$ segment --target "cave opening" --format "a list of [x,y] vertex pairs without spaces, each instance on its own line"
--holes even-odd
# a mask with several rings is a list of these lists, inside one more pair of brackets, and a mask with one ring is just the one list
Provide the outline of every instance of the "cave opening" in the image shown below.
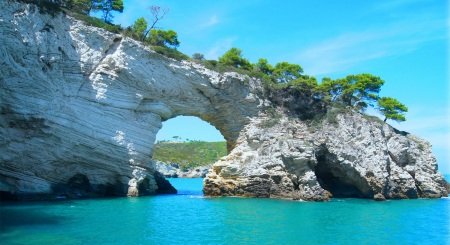
[[342,165],[338,163],[336,156],[330,153],[327,149],[322,147],[316,154],[317,164],[315,168],[315,174],[319,183],[323,189],[327,190],[331,193],[333,198],[366,198],[369,196],[359,189],[356,183],[354,183],[350,177],[351,173],[343,169]]
[[87,175],[80,173],[76,173],[69,178],[65,183],[57,183],[52,185],[52,190],[55,195],[59,198],[79,198],[89,196],[93,196],[95,191]]
[[93,189],[91,185],[90,181],[86,175],[79,173],[78,173],[74,175],[67,181],[67,190],[65,191],[65,195],[71,197],[80,197],[88,195],[92,193]]
[[148,178],[144,178],[144,180],[139,183],[138,188],[141,194],[146,195],[151,194],[149,179]]
[[153,147],[152,158],[156,165],[156,170],[169,181],[179,194],[188,193],[202,193],[202,181],[212,164],[222,157],[228,154],[228,147],[227,142],[221,132],[214,126],[206,121],[194,116],[178,116],[162,122],[162,127],[157,133],[155,142]]

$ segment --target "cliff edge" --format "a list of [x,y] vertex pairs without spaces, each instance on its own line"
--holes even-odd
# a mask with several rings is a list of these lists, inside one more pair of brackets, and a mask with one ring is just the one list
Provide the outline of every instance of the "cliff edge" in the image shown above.
[[137,196],[160,193],[173,193],[174,189],[155,169],[152,159],[152,148],[162,121],[181,115],[197,116],[209,122],[219,129],[226,139],[229,149],[233,148],[241,130],[251,117],[257,115],[261,101],[250,89],[259,87],[255,81],[236,73],[219,74],[193,62],[179,62],[161,55],[131,39],[87,25],[62,13],[57,13],[53,16],[40,12],[36,5],[3,0],[0,4],[0,92],[0,193],[6,198],[15,199],[117,195]]
[[237,147],[227,156],[215,163],[204,181],[204,191],[207,195],[216,196],[228,195],[235,196],[268,197],[309,200],[327,200],[332,197],[345,197],[372,198],[377,200],[409,198],[433,198],[447,196],[446,183],[441,174],[437,173],[437,163],[431,152],[431,145],[425,141],[405,132],[400,132],[380,120],[349,110],[335,115],[330,119],[325,118],[317,122],[307,122],[291,117],[279,112],[279,122],[269,127],[265,127],[267,120],[273,120],[273,115],[255,118],[246,126],[237,142]]
[[[0,159],[0,193],[3,198],[13,199],[104,196],[108,195],[133,196],[176,192],[156,169],[152,159],[152,148],[162,121],[181,115],[196,116],[214,125],[225,137],[230,154],[214,164],[204,181],[204,193],[210,196],[230,195],[315,200],[325,200],[331,197],[348,196],[380,199],[393,198],[446,197],[445,182],[437,170],[437,165],[429,143],[408,134],[399,132],[388,125],[351,111],[338,114],[334,120],[322,120],[316,123],[300,120],[301,116],[273,104],[263,96],[261,81],[236,73],[218,73],[194,62],[176,61],[158,54],[134,40],[87,25],[62,13],[53,16],[41,13],[35,5],[4,0],[0,5]],[[276,114],[266,112],[267,108],[274,108]]]

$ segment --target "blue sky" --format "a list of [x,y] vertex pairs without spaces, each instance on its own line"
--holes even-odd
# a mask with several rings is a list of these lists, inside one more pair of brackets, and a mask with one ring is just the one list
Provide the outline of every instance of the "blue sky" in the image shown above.
[[[366,72],[382,77],[386,82],[380,95],[396,97],[409,107],[406,123],[390,123],[398,128],[415,134],[430,141],[442,171],[450,174],[450,154],[449,78],[448,67],[449,40],[448,31],[450,26],[448,2],[443,0],[397,0],[363,1],[350,0],[334,1],[283,1],[253,0],[237,1],[233,0],[211,1],[201,0],[181,1],[177,0],[153,1],[124,0],[125,10],[123,14],[117,14],[113,22],[126,26],[131,25],[140,16],[150,18],[149,5],[157,5],[170,9],[165,18],[159,23],[160,28],[177,30],[181,43],[179,50],[189,55],[197,52],[202,53],[209,59],[215,59],[233,46],[243,50],[243,55],[255,63],[260,56],[266,58],[272,63],[283,61],[300,64],[307,74],[321,78],[326,76],[336,78],[351,74]],[[164,123],[157,139],[163,139],[178,135],[184,138],[214,141],[222,139],[220,135],[212,136],[214,131],[208,129],[197,120],[177,118]]]

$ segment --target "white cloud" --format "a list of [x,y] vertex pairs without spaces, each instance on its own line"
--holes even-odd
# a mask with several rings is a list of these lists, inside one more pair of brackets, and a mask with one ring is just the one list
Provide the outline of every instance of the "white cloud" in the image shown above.
[[348,33],[344,33],[305,48],[298,53],[294,60],[301,63],[307,73],[314,75],[322,75],[346,70],[359,63],[383,57],[403,54],[411,52],[428,42],[439,39],[445,39],[446,37],[444,29],[446,28],[445,20],[440,20],[426,19],[423,15],[422,17],[385,26],[374,29],[358,32]]
[[201,24],[199,25],[203,28],[206,28],[214,26],[218,24],[219,23],[220,23],[218,16],[215,14],[213,15],[208,19]]
[[215,43],[206,53],[205,56],[206,59],[216,59],[231,48],[232,48],[233,43],[237,40],[237,37],[228,37],[226,38],[225,38],[216,42]]

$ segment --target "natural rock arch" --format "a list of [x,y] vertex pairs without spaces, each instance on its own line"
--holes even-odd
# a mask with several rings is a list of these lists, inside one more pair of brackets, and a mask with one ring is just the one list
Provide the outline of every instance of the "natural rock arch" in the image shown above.
[[158,186],[151,160],[151,151],[156,134],[161,126],[161,121],[180,115],[196,116],[214,125],[224,136],[230,149],[234,147],[240,131],[258,111],[262,102],[251,88],[259,87],[254,80],[236,73],[219,74],[193,62],[179,62],[162,56],[133,40],[89,26],[60,14],[53,16],[40,14],[36,6],[13,2],[5,6],[2,12],[3,19],[0,23],[2,42],[0,49],[1,71],[0,79],[1,95],[1,133],[4,143],[0,146],[2,167],[0,171],[2,191],[26,196],[52,193],[63,185],[68,185],[70,179],[75,175],[85,176],[94,193],[104,193],[107,188],[118,195],[139,195],[139,185],[144,179],[150,183],[146,185],[146,193],[157,192]]
[[157,139],[153,148],[152,157],[156,170],[168,178],[202,178],[206,177],[207,173],[214,161],[228,154],[230,150],[227,146],[224,137],[216,127],[198,117],[188,116],[178,116],[162,122],[162,127],[157,134]]
[[[429,144],[421,139],[399,132],[386,124],[369,119],[356,112],[343,113],[337,116],[334,123],[324,120],[315,126],[304,121],[296,111],[275,106],[275,116],[262,110],[271,103],[263,99],[260,81],[235,73],[217,73],[193,62],[184,61],[180,62],[164,57],[135,41],[97,28],[90,27],[63,14],[52,16],[40,13],[35,5],[8,1],[0,10],[0,62],[0,194],[7,198],[48,197],[52,195],[138,195],[160,193],[170,188],[151,163],[151,150],[162,121],[180,115],[196,116],[214,125],[224,136],[231,151],[227,157],[216,163],[205,180],[204,192],[208,195],[231,195],[287,198],[313,200],[327,200],[331,194],[320,182],[320,177],[328,174],[348,178],[347,183],[376,199],[446,196],[445,182],[439,172]],[[316,157],[322,148],[334,158],[332,164],[339,165],[339,171],[321,171],[316,168],[332,163]],[[352,174],[341,174],[348,169]]]

